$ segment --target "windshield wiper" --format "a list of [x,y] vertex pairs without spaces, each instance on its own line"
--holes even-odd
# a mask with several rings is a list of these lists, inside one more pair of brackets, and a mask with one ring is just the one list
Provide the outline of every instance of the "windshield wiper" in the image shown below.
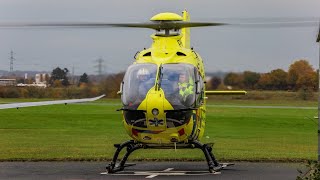
[[162,78],[163,76],[162,69],[163,71],[162,63],[159,67],[158,73],[157,76],[155,90],[158,91],[160,90]]

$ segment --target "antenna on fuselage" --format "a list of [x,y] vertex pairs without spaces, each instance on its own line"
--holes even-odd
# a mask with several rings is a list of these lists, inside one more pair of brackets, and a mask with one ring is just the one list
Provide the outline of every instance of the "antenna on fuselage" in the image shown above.
[[[182,39],[181,38],[182,43],[185,48],[189,48],[190,50],[190,28],[188,27],[183,28],[181,29]],[[188,10],[184,10],[182,13],[183,21],[188,22],[190,21],[190,17],[188,12],[186,11]]]

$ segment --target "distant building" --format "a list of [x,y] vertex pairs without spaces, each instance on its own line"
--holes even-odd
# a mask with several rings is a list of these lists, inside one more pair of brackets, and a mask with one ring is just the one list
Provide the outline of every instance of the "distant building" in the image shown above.
[[47,83],[49,79],[50,75],[45,73],[41,74],[36,74],[35,77],[35,86],[42,87],[47,87]]
[[[29,86],[36,87],[41,87],[46,88],[47,86],[47,80],[49,79],[50,75],[48,74],[42,73],[44,74],[36,74],[35,77],[35,82],[33,82],[32,84],[28,84],[20,83],[16,85],[19,87],[31,87]],[[27,76],[25,73],[25,78],[27,78]]]
[[15,86],[16,84],[16,79],[0,79],[0,86]]
[[47,86],[47,85],[42,83],[38,84],[35,83],[31,84],[26,84],[20,83],[15,86],[20,87],[37,87],[46,88]]
[[47,80],[49,76],[48,74],[36,74],[35,77],[35,83],[38,84],[42,84],[42,83],[46,84],[47,82]]

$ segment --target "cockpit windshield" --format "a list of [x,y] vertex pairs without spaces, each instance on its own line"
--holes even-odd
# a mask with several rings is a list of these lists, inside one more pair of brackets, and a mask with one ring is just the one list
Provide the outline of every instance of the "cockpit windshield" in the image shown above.
[[[123,81],[122,92],[122,103],[126,109],[136,110],[141,103],[146,97],[149,90],[153,87],[157,90],[163,90],[166,100],[168,100],[174,109],[185,109],[192,108],[195,102],[196,95],[195,90],[195,70],[193,65],[180,63],[178,64],[164,64],[159,67],[155,64],[136,64],[129,66],[126,73]],[[158,75],[157,77],[157,71],[159,68]]]
[[162,67],[162,73],[160,85],[161,89],[164,91],[166,99],[167,99],[174,108],[174,109],[178,109],[191,108],[195,101],[195,77],[194,68],[192,65],[188,64],[184,64],[180,63],[182,64],[164,64]]
[[123,83],[122,102],[125,106],[129,108],[136,109],[140,103],[144,100],[148,91],[154,86],[155,82],[157,69],[157,65],[155,64],[134,64],[130,66],[129,66],[125,75]]

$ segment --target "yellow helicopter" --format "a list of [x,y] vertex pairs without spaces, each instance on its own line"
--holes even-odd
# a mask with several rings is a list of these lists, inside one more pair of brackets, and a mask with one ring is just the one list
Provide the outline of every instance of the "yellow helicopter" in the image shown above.
[[[156,30],[155,34],[151,35],[152,40],[152,44],[150,48],[144,49],[135,55],[135,62],[129,66],[120,87],[119,92],[123,106],[120,110],[123,114],[123,124],[128,134],[132,139],[120,144],[115,144],[116,151],[111,162],[106,168],[108,173],[113,173],[124,170],[125,167],[130,166],[126,162],[131,153],[139,149],[148,149],[193,148],[201,149],[205,156],[208,166],[210,172],[216,172],[231,164],[222,164],[218,162],[213,154],[211,144],[204,144],[200,142],[205,130],[206,120],[206,95],[245,95],[247,91],[206,91],[205,84],[205,73],[203,61],[199,54],[190,47],[190,27],[213,26],[217,26],[228,25],[223,23],[191,22],[188,12],[184,10],[181,16],[177,14],[168,12],[157,14],[150,19],[152,23],[135,23],[117,24],[95,23],[62,23],[28,24],[0,24],[0,27],[35,27],[39,26],[78,27],[103,27],[107,26],[118,27],[147,28]],[[0,105],[0,109],[56,104],[62,104],[93,101],[104,96],[100,96],[95,98],[68,100],[52,101],[32,103],[8,104]],[[117,163],[118,157],[120,153],[125,147],[126,152],[118,165]]]
[[[205,96],[211,94],[223,94],[242,95],[247,93],[244,91],[205,91],[205,74],[203,61],[198,53],[193,50],[190,46],[190,27],[224,25],[220,23],[188,23],[189,19],[189,15],[187,11],[183,11],[181,16],[177,14],[168,12],[155,15],[151,18],[152,24],[126,24],[130,27],[143,27],[155,29],[156,33],[151,36],[153,42],[150,48],[141,51],[134,56],[136,60],[127,70],[120,88],[121,99],[124,107],[120,109],[123,113],[123,123],[128,134],[133,139],[123,143],[114,145],[117,149],[112,161],[107,167],[108,173],[113,173],[124,169],[126,160],[133,151],[143,148],[198,148],[202,150],[206,158],[210,172],[218,171],[228,164],[219,164],[212,153],[211,145],[199,143],[202,137],[205,129],[206,119],[206,105]],[[123,148],[127,148],[127,152],[117,166],[116,161],[120,152]]]
[[[177,14],[168,12],[155,15],[150,19],[152,23],[107,24],[91,23],[70,23],[0,24],[0,27],[58,27],[101,27],[108,26],[142,28],[150,28],[156,30],[156,33],[151,36],[153,42],[150,48],[141,51],[134,56],[136,60],[127,70],[120,88],[119,92],[123,106],[119,111],[123,111],[123,123],[127,132],[132,139],[121,144],[115,144],[116,150],[112,161],[106,168],[108,173],[114,173],[122,170],[129,165],[125,163],[131,153],[137,149],[158,148],[198,148],[202,150],[206,158],[210,172],[217,171],[227,165],[218,163],[213,154],[211,145],[207,144],[202,144],[200,140],[204,133],[206,121],[206,104],[205,97],[209,94],[245,94],[245,91],[205,91],[205,73],[203,61],[198,53],[193,50],[190,46],[190,27],[209,26],[214,26],[225,25],[221,23],[211,23],[189,22],[189,15],[187,11],[183,11],[181,16]],[[59,104],[64,104],[93,101],[103,97],[104,95],[94,98],[38,102],[6,104],[0,105],[0,109]],[[125,147],[127,152],[118,164],[116,164],[119,154]]]

